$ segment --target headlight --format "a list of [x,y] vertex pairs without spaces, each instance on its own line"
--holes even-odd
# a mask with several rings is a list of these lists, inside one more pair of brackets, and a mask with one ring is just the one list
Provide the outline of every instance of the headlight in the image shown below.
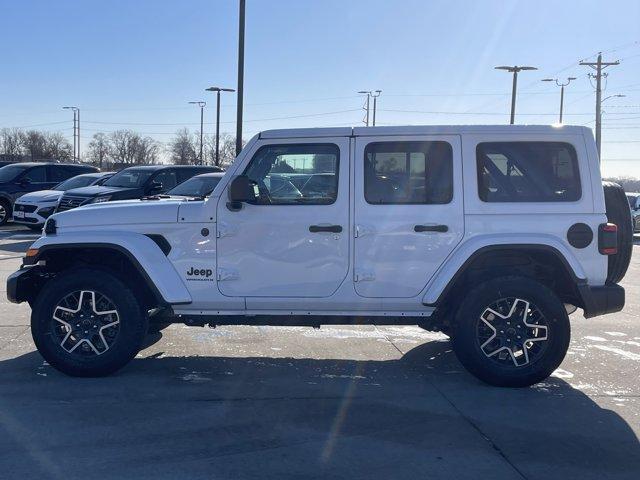
[[50,206],[52,207],[45,207],[40,209],[37,213],[44,218],[48,218],[54,211],[56,207],[54,206]]
[[107,195],[108,196],[103,196],[97,197],[90,202],[91,203],[101,203],[106,202],[110,200],[111,196]]

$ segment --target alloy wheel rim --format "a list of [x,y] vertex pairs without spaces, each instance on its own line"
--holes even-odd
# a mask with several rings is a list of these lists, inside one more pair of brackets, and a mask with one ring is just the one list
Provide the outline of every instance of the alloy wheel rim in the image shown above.
[[545,317],[537,306],[527,300],[515,297],[500,298],[488,306],[480,314],[477,325],[477,340],[482,353],[493,362],[508,368],[519,368],[535,362],[543,356],[547,348],[549,337],[549,326]]
[[68,294],[57,303],[52,313],[52,330],[53,336],[63,350],[70,354],[84,358],[102,355],[110,349],[116,341],[120,328],[120,319],[115,303],[103,294],[90,290],[79,290]]

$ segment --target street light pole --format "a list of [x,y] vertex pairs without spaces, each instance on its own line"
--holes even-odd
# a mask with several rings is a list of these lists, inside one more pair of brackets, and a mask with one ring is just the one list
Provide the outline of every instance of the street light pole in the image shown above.
[[[215,150],[215,165],[219,167],[219,148],[220,126],[221,92],[233,92],[236,90],[228,88],[224,88],[212,86],[204,90],[218,93],[217,94],[216,122]],[[237,155],[238,151],[236,142],[236,147]]]
[[365,126],[369,126],[370,120],[370,100],[373,96],[374,101],[373,110],[373,126],[375,126],[376,104],[376,97],[380,96],[381,90],[371,91],[367,90],[364,90],[356,92],[360,94],[366,95],[366,102],[364,108],[366,112],[365,118],[364,120]]
[[498,66],[494,69],[507,71],[513,74],[512,90],[511,105],[510,124],[514,125],[515,121],[515,113],[517,90],[517,79],[519,71],[536,70],[538,69],[536,67],[526,66]]
[[371,91],[358,91],[357,93],[366,95],[366,103],[364,108],[365,108],[366,113],[364,121],[365,122],[365,126],[369,126],[369,111],[370,103]]
[[63,109],[73,111],[73,142],[74,144],[73,149],[73,153],[74,161],[79,161],[80,153],[80,109],[75,106],[64,106]]
[[236,138],[236,155],[238,155],[242,148],[242,133],[243,111],[243,95],[244,91],[243,87],[244,79],[244,49],[245,27],[245,0],[239,0],[239,26],[238,49],[238,74],[237,87],[238,91],[237,100]]
[[565,83],[560,82],[557,78],[546,78],[541,81],[546,82],[554,82],[557,86],[561,87],[560,106],[559,120],[559,124],[563,124],[563,113],[564,93],[565,87],[569,85],[571,81],[576,80],[576,77],[568,77]]
[[190,101],[189,104],[194,104],[200,106],[200,136],[199,155],[199,159],[200,165],[204,165],[203,156],[203,127],[204,107],[206,106],[206,102],[202,101]]
[[375,92],[371,93],[371,95],[374,99],[373,104],[373,121],[372,123],[374,127],[376,124],[376,115],[377,103],[377,99],[380,95],[381,94],[381,90],[376,90]]

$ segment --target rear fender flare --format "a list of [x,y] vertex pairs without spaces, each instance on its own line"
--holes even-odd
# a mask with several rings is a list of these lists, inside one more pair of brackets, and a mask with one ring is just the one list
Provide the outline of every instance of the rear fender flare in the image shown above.
[[578,284],[586,283],[586,275],[581,265],[569,249],[557,238],[550,235],[487,235],[479,236],[462,243],[458,249],[453,252],[432,278],[426,287],[422,300],[422,304],[432,306],[437,304],[439,299],[449,286],[454,284],[457,277],[474,258],[491,249],[531,249],[546,250],[556,255],[561,261]]

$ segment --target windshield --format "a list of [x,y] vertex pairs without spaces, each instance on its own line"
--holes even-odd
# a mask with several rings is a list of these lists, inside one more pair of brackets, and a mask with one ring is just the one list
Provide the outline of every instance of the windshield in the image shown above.
[[640,195],[631,195],[627,194],[627,198],[631,209],[635,209],[636,205],[637,205],[637,200],[640,196]]
[[0,168],[0,182],[7,182],[13,180],[21,173],[29,167],[22,165],[8,165]]
[[220,181],[221,177],[198,176],[190,179],[175,187],[167,192],[168,195],[190,196],[197,197],[203,197],[209,195]]
[[143,169],[126,169],[117,173],[103,184],[103,186],[136,188],[142,186],[151,176],[154,172],[153,170]]
[[52,190],[60,191],[64,191],[72,189],[84,187],[92,185],[97,179],[95,176],[91,176],[79,175],[80,176],[73,177],[55,186]]

